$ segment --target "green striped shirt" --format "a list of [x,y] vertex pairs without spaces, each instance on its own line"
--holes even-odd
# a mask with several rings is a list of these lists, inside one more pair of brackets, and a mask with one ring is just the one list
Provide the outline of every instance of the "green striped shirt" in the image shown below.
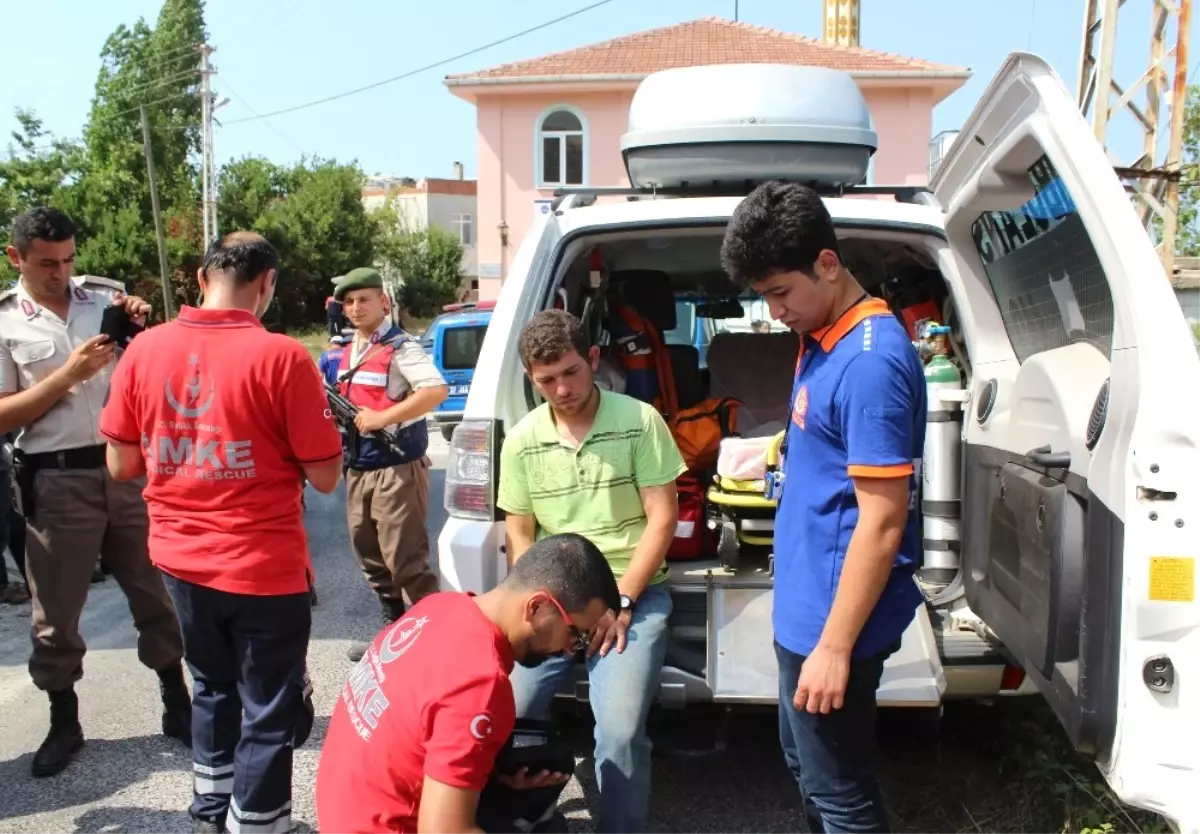
[[[497,505],[508,514],[535,516],[538,538],[561,533],[577,533],[589,539],[605,554],[617,578],[621,578],[648,524],[639,489],[671,483],[687,469],[663,417],[650,405],[629,396],[600,390],[601,398],[592,427],[577,450],[561,439],[548,404],[542,404],[519,421],[506,436],[502,448]],[[668,576],[665,563],[651,583],[663,582]]]

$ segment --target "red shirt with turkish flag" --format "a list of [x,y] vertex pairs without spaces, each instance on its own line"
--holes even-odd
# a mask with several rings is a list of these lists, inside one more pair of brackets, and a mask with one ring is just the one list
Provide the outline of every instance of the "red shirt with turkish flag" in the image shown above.
[[341,458],[341,443],[316,365],[301,344],[287,336],[267,332],[256,316],[246,311],[183,307],[176,320],[147,329],[133,340],[116,365],[100,421],[100,433],[115,443],[141,446],[145,462],[150,558],[161,569],[179,579],[225,592],[255,595],[307,593],[311,565],[301,507],[303,466],[324,463]]
[[319,830],[334,832],[416,832],[425,776],[452,787],[481,791],[491,774],[497,754],[511,734],[515,724],[515,702],[509,678],[514,662],[509,642],[494,623],[483,614],[469,593],[441,592],[424,597],[403,618],[380,632],[350,675],[332,714],[317,769],[315,796]]

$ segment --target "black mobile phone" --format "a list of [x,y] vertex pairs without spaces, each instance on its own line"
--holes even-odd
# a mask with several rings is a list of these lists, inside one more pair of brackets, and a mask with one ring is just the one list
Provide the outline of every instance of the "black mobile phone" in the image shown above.
[[512,734],[498,753],[495,764],[495,772],[511,775],[526,767],[529,775],[534,775],[544,770],[553,773],[573,774],[575,764],[574,754],[570,746],[560,739],[550,722],[519,718]]
[[145,328],[134,322],[123,305],[118,304],[110,306],[104,310],[101,326],[100,333],[116,343],[118,347],[124,349],[135,336]]

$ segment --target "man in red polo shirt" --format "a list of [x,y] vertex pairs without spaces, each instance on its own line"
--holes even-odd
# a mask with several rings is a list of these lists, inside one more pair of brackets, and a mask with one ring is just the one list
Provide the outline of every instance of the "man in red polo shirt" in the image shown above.
[[99,428],[108,441],[108,469],[120,481],[146,474],[150,558],[162,571],[182,627],[185,659],[193,677],[193,815],[197,831],[282,832],[290,831],[292,753],[311,727],[311,704],[305,665],[311,622],[308,576],[311,567],[301,509],[302,477],[324,494],[334,491],[341,473],[341,444],[315,364],[297,341],[267,332],[259,322],[273,298],[277,272],[276,250],[259,235],[236,232],[212,244],[197,275],[204,300],[200,308],[184,306],[177,319],[139,334],[117,364]]
[[[584,649],[599,618],[620,605],[616,581],[605,557],[593,543],[575,533],[545,537],[529,548],[498,587],[480,596],[438,591],[415,604],[406,615],[380,632],[354,669],[334,708],[319,762],[316,783],[317,828],[326,832],[477,832],[480,796],[515,725],[515,702],[509,678],[514,662],[533,667],[553,656]],[[516,770],[496,777],[510,788],[535,789],[564,784],[567,776],[542,770],[533,773]]]

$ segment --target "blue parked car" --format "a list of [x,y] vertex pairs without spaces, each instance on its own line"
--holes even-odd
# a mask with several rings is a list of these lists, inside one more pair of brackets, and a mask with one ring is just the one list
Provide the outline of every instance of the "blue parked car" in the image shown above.
[[439,429],[446,439],[450,440],[454,426],[461,422],[475,367],[479,356],[495,301],[453,303],[442,308],[445,312],[434,319],[421,337],[421,345],[445,379],[449,388],[448,396],[429,417],[430,424]]

